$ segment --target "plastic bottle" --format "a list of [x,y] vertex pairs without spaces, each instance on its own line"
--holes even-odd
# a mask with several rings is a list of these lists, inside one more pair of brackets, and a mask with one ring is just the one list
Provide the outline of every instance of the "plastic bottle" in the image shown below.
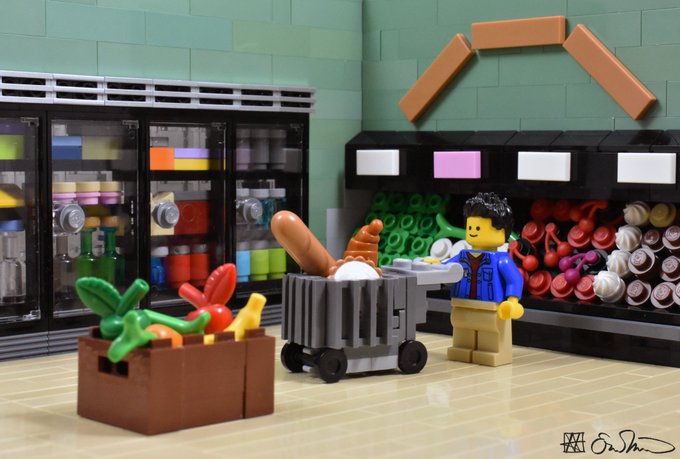
[[116,273],[119,255],[116,252],[116,228],[106,227],[101,227],[101,229],[104,233],[104,252],[95,261],[94,267],[96,276],[114,285],[116,284]]
[[93,229],[88,228],[82,230],[80,234],[81,236],[81,252],[76,261],[76,274],[77,278],[94,276],[95,272],[95,268],[94,267],[96,259],[93,253],[92,248]]
[[270,190],[270,196],[274,202],[274,209],[273,214],[279,211],[283,210],[287,210],[287,206],[286,189],[284,188],[274,188]]
[[252,144],[253,148],[252,153],[252,157],[251,170],[266,170],[269,162],[269,129],[254,129],[251,131],[252,139]]
[[19,247],[17,233],[3,233],[2,238],[3,258],[0,264],[0,303],[17,303],[25,301],[26,292],[25,277],[25,266],[19,257]]
[[271,169],[278,170],[283,170],[285,167],[286,160],[284,152],[286,137],[286,131],[283,129],[271,129],[269,132],[270,139],[269,148],[269,160]]
[[246,282],[249,280],[250,272],[250,242],[238,242],[237,245],[236,256],[237,278],[237,282]]
[[178,288],[184,283],[189,281],[191,276],[190,261],[190,246],[186,245],[179,245],[170,248],[170,253],[166,258],[166,274],[169,285],[174,288]]
[[192,244],[190,258],[190,283],[195,286],[203,286],[210,274],[210,263],[207,244],[202,243],[193,245]]
[[268,256],[269,268],[268,279],[272,280],[277,279],[282,279],[287,269],[287,257],[286,252],[277,241],[270,241],[270,247]]
[[75,260],[70,257],[68,253],[68,235],[56,235],[56,254],[53,261],[54,281],[54,294],[56,303],[73,301],[76,297],[75,285],[76,275]]
[[251,137],[251,132],[249,129],[241,128],[236,128],[236,164],[235,166],[236,170],[249,170],[251,163],[252,156]]
[[259,240],[251,242],[250,259],[250,281],[260,281],[267,280],[269,269],[269,252],[268,241],[264,240]]
[[151,270],[150,277],[151,285],[156,286],[161,286],[166,284],[167,280],[165,266],[164,267],[165,259],[169,253],[168,246],[159,246],[151,249]]

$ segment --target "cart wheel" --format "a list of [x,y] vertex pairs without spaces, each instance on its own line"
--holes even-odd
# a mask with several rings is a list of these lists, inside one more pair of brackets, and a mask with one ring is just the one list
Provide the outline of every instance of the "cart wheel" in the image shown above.
[[303,371],[303,361],[302,363],[303,346],[299,344],[290,342],[283,345],[281,352],[281,362],[286,369],[293,373],[299,373]]
[[419,341],[410,340],[402,343],[399,349],[398,366],[401,371],[406,374],[415,374],[420,372],[426,364],[428,356],[426,347]]
[[334,383],[340,380],[345,374],[347,370],[347,359],[344,351],[326,348],[318,353],[316,359],[316,363],[320,377],[327,383]]

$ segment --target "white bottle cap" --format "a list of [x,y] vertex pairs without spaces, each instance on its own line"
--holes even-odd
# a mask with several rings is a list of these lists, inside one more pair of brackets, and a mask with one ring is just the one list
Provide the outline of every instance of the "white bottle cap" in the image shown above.
[[270,190],[265,188],[256,188],[250,190],[251,192],[251,196],[252,196],[259,199],[265,199],[270,197]]
[[276,198],[278,199],[287,197],[286,196],[286,189],[284,188],[274,188],[268,191],[270,192],[269,196],[272,198]]
[[191,250],[189,245],[180,245],[176,246],[172,246],[170,249],[170,254],[175,255],[189,255]]
[[169,252],[169,250],[167,246],[158,246],[160,247],[155,247],[151,249],[150,253],[151,257],[159,258],[163,258],[168,256]]

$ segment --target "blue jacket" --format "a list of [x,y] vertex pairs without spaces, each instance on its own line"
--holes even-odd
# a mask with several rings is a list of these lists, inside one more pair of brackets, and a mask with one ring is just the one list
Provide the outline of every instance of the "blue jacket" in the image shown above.
[[[470,299],[470,293],[472,288],[476,289],[477,294],[475,299],[482,301],[502,302],[511,296],[521,298],[523,285],[523,278],[519,270],[506,252],[463,250],[458,254],[444,263],[458,263],[463,267],[464,273],[462,279],[451,287],[451,298]],[[468,258],[468,253],[482,253],[482,258],[477,273],[476,285],[472,286],[473,270]]]

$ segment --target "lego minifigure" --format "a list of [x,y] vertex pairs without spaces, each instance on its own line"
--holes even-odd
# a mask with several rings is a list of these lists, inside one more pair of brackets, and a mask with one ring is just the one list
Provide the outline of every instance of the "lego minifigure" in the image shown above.
[[463,210],[466,221],[466,241],[472,246],[472,250],[464,250],[446,262],[462,264],[464,272],[463,278],[452,286],[451,293],[453,336],[453,346],[448,349],[448,359],[491,366],[497,366],[512,362],[512,340],[510,319],[519,319],[523,314],[523,307],[519,302],[523,285],[523,277],[507,253],[495,251],[503,244],[512,230],[513,220],[512,211],[505,199],[501,199],[494,193],[479,193],[466,202]]

